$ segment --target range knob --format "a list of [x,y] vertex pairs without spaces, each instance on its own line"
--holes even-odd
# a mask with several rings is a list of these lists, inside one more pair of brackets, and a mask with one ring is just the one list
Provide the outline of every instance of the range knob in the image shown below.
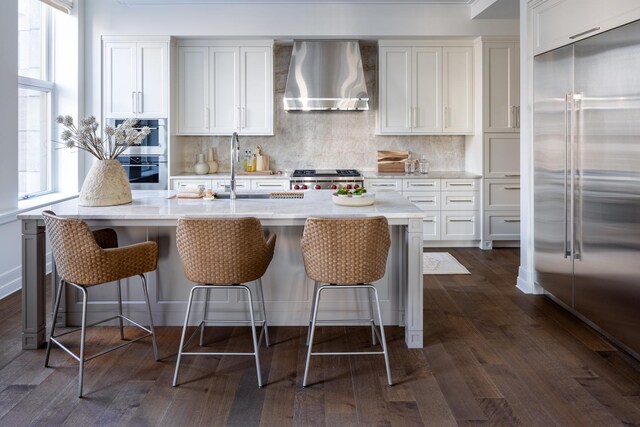
[[317,183],[314,187],[315,190],[320,190],[321,188],[322,187],[318,184]]
[[337,189],[337,185],[336,184],[332,184],[331,187],[332,190],[336,190]]
[[297,190],[301,189],[300,188],[300,185],[296,184],[295,186],[294,184],[294,189]]
[[357,189],[361,187],[357,184],[355,184],[354,187],[354,189]]
[[347,184],[346,187],[349,191],[350,190],[352,189],[352,185],[351,184]]
[[301,189],[305,190],[308,189],[307,185],[305,184],[304,183],[301,187]]

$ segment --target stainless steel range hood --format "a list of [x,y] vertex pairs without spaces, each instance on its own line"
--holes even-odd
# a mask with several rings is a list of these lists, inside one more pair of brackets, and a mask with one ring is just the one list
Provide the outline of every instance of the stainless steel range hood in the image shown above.
[[284,110],[289,111],[336,110],[368,110],[369,97],[367,91],[358,41],[294,41],[292,54],[284,97]]

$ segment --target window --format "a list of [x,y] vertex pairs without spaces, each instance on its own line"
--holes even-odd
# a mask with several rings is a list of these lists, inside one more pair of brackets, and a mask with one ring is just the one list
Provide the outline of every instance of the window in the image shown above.
[[52,191],[52,157],[54,152],[51,141],[52,120],[51,97],[54,86],[51,77],[51,9],[39,0],[19,0],[18,49],[19,53],[18,72],[18,138],[19,150],[18,159],[19,187],[18,196],[22,199]]

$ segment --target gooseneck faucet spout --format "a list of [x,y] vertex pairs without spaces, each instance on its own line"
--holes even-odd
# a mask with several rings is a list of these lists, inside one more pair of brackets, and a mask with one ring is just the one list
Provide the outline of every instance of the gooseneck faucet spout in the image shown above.
[[230,161],[231,165],[230,192],[230,199],[235,201],[236,197],[236,190],[235,167],[236,164],[239,160],[239,153],[240,149],[239,144],[239,140],[237,132],[234,132],[231,137],[230,146]]

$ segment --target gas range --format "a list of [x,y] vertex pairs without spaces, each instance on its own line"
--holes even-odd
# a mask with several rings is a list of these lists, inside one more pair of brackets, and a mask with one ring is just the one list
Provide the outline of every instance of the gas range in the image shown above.
[[329,189],[334,190],[344,186],[350,189],[359,187],[363,185],[364,181],[360,172],[354,169],[306,169],[302,170],[296,170],[291,174],[290,181],[290,189],[296,190],[300,190],[315,189],[313,190]]

